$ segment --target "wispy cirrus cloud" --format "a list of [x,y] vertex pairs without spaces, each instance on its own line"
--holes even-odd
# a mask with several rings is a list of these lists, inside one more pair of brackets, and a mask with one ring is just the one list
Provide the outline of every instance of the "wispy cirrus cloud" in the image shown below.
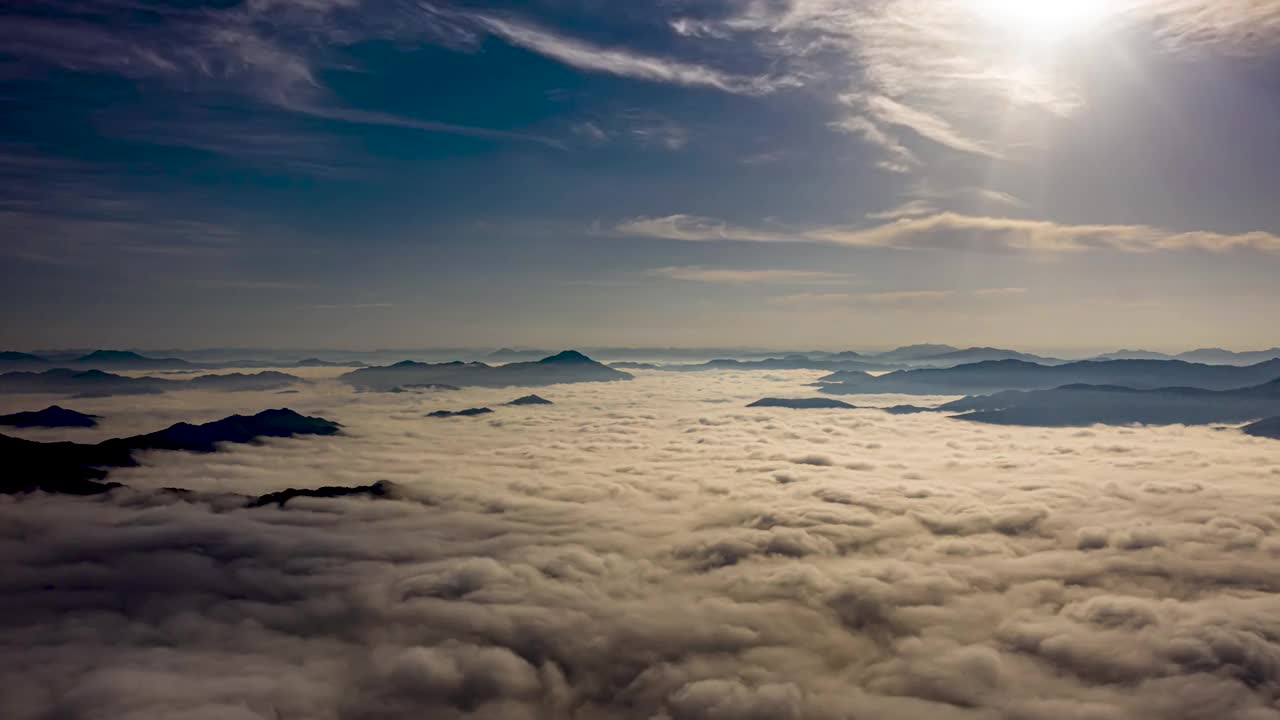
[[485,29],[510,43],[579,69],[641,80],[693,87],[706,87],[734,94],[753,95],[766,95],[783,88],[796,86],[800,82],[791,76],[752,76],[732,74],[706,65],[650,55],[627,49],[603,47],[524,23],[488,15],[473,15],[469,18]]
[[909,216],[887,223],[865,227],[827,227],[793,230],[744,228],[715,219],[688,215],[630,219],[619,224],[616,229],[622,235],[694,242],[734,241],[742,242],[791,243],[801,242],[876,248],[973,250],[996,249],[1058,253],[1109,250],[1132,252],[1195,250],[1222,252],[1247,249],[1261,252],[1280,253],[1280,236],[1262,231],[1232,234],[1209,231],[1180,232],[1144,225],[1095,225],[1063,224],[1042,220],[973,216],[946,212],[923,216]]
[[[790,0],[774,3],[741,3],[721,17],[682,17],[671,22],[673,31],[687,38],[721,42],[727,39],[743,39],[820,87],[845,86],[832,97],[835,117],[828,127],[857,137],[881,151],[880,168],[897,173],[928,174],[942,151],[990,158],[1004,156],[1001,145],[1013,142],[1005,119],[1011,111],[1038,113],[1047,118],[1070,118],[1088,106],[1089,99],[1069,71],[1072,63],[1052,52],[1028,53],[1025,39],[1014,29],[998,26],[973,0],[882,0],[860,3],[819,0]],[[1098,37],[1145,36],[1157,38],[1168,51],[1197,50],[1223,55],[1257,55],[1280,47],[1280,5],[1268,1],[1222,2],[1215,0],[1121,0],[1100,5],[1088,32]],[[1034,136],[1019,137],[1017,142],[1034,141]]]
[[757,230],[733,225],[718,219],[686,214],[677,214],[661,217],[640,217],[627,220],[617,225],[616,230],[622,235],[694,242],[734,241],[751,242],[804,242],[803,238],[771,230]]
[[899,306],[926,305],[964,300],[996,300],[1023,296],[1029,292],[1027,288],[980,288],[974,290],[928,289],[863,292],[831,292],[827,293],[815,292],[780,295],[769,298],[769,304],[791,307],[812,307],[858,305],[877,306]]
[[997,153],[979,141],[963,135],[944,117],[910,107],[894,99],[881,95],[875,95],[865,98],[848,98],[847,102],[855,105],[865,103],[867,110],[881,124],[909,129],[934,142],[960,152],[989,157],[996,157]]
[[907,290],[858,293],[799,293],[777,296],[769,299],[770,304],[784,306],[799,307],[839,305],[896,305],[933,303],[954,298],[958,292],[949,290]]
[[[425,4],[414,6],[353,0],[258,0],[220,7],[140,6],[127,0],[88,0],[83,3],[41,0],[0,17],[0,42],[6,49],[5,69],[10,75],[38,75],[50,67],[87,74],[113,75],[184,92],[188,109],[207,100],[211,106],[221,106],[227,96],[240,96],[277,110],[343,123],[397,127],[428,132],[560,146],[561,142],[540,134],[457,124],[345,105],[323,82],[320,70],[359,67],[342,53],[350,46],[370,40],[417,41],[461,49],[473,47],[481,35],[476,25]],[[163,130],[164,142],[171,143],[189,128],[196,135],[190,145],[228,154],[256,154],[257,148],[236,143],[232,132],[213,147],[202,139],[210,134],[186,121]]]
[[0,201],[0,225],[5,231],[5,242],[0,243],[0,255],[32,263],[92,267],[124,251],[139,256],[206,257],[229,254],[243,246],[244,234],[230,218],[208,219],[177,209],[185,198],[176,190],[160,202],[151,196],[122,190],[111,183],[119,167],[77,161],[51,156],[33,147],[12,143],[0,143],[0,183],[6,190]]
[[848,274],[830,272],[775,269],[752,270],[717,268],[711,268],[699,266],[675,266],[654,269],[649,271],[650,275],[674,280],[720,284],[817,284],[847,283],[852,280]]
[[313,310],[367,310],[388,309],[396,306],[391,303],[355,303],[351,304],[318,304],[310,306]]
[[1153,23],[1164,40],[1173,49],[1208,49],[1219,54],[1247,56],[1268,52],[1280,47],[1280,4],[1266,0],[1244,0],[1240,2],[1222,2],[1218,0],[1146,0],[1132,3],[1127,10],[1132,21]]

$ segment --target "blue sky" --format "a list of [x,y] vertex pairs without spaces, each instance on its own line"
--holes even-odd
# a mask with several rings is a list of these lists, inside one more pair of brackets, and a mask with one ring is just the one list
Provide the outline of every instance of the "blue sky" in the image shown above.
[[306,0],[140,3],[125,0],[33,1],[0,10],[0,300],[5,346],[166,346],[731,345],[847,348],[929,341],[1048,349],[1274,345],[1280,282],[1280,3],[1165,0],[1018,3],[1013,0],[700,0],[477,2]]

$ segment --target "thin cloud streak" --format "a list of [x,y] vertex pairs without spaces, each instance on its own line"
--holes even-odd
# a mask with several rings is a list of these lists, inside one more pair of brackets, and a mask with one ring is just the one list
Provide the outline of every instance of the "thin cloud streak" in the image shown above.
[[[564,147],[560,141],[536,134],[449,123],[346,106],[321,82],[316,68],[334,63],[328,54],[367,40],[409,37],[459,49],[474,43],[475,36],[458,27],[456,21],[424,5],[411,19],[389,24],[373,7],[366,14],[353,13],[366,5],[360,0],[301,2],[251,2],[226,8],[197,11],[171,7],[149,8],[157,22],[147,23],[125,21],[137,7],[124,0],[101,0],[72,8],[57,2],[32,3],[30,9],[56,12],[53,19],[34,12],[0,17],[0,38],[12,59],[10,72],[38,75],[50,66],[83,73],[102,73],[214,95],[230,91],[284,111],[343,123],[400,127],[420,131]],[[236,155],[236,143],[221,143],[215,150]],[[198,127],[192,145],[209,149]],[[80,19],[83,14],[103,18],[103,23],[91,24]],[[176,130],[166,141],[175,142]]]
[[652,269],[648,274],[673,280],[719,284],[814,284],[847,283],[852,280],[848,275],[830,272],[771,269],[763,270],[746,270],[715,268],[709,268],[698,266],[679,266]]
[[769,297],[769,304],[787,307],[811,307],[861,305],[879,306],[926,305],[969,298],[987,300],[1015,297],[1027,294],[1028,290],[1024,288],[983,288],[969,291],[953,290],[909,290],[854,293],[798,293]]
[[908,217],[873,227],[829,227],[791,231],[754,229],[735,226],[720,220],[683,214],[650,218],[636,218],[619,223],[617,230],[621,235],[691,242],[735,241],[741,242],[792,243],[801,242],[876,248],[967,250],[997,249],[1054,253],[1112,250],[1132,253],[1166,251],[1197,250],[1221,253],[1238,250],[1280,253],[1280,236],[1261,231],[1233,234],[1208,231],[1177,232],[1144,225],[1072,225],[1040,220],[971,216],[948,212],[921,217]]
[[796,79],[789,77],[745,76],[731,74],[703,65],[646,55],[627,50],[606,48],[517,22],[486,15],[473,15],[472,19],[487,30],[513,44],[582,70],[605,73],[622,77],[694,87],[708,87],[734,94],[751,95],[766,95],[786,87],[793,87],[799,84]]
[[[813,85],[844,85],[831,100],[839,116],[827,124],[832,130],[856,136],[881,151],[880,169],[899,174],[928,174],[938,161],[937,149],[990,158],[1001,158],[1008,111],[1018,109],[1037,111],[1049,118],[1068,118],[1081,112],[1089,102],[1060,63],[1028,56],[1018,39],[1005,28],[996,28],[972,0],[886,0],[864,3],[832,2],[828,0],[791,0],[781,3],[740,3],[730,15],[719,19],[678,18],[670,23],[676,33],[689,38],[741,39],[814,79]],[[1272,2],[1220,2],[1216,0],[1120,0],[1104,7],[1092,32],[1098,35],[1153,34],[1169,52],[1197,51],[1227,56],[1257,56],[1280,47],[1280,6]],[[899,131],[909,131],[924,143],[906,143]]]

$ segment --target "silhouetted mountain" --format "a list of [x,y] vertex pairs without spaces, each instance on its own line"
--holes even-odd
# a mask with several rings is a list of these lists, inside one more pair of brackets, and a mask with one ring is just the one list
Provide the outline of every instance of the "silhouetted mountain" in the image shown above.
[[1260,363],[1280,357],[1280,348],[1274,348],[1258,351],[1237,352],[1218,348],[1203,348],[1179,354],[1176,358],[1187,361],[1214,364],[1222,364],[1245,365]]
[[338,361],[328,361],[316,358],[307,358],[294,363],[295,367],[303,368],[316,367],[366,367],[367,363],[356,361],[348,361],[344,362]]
[[608,364],[610,367],[622,370],[660,370],[662,366],[653,363],[637,362],[617,362]]
[[130,452],[138,450],[177,450],[206,453],[214,451],[219,442],[246,443],[262,437],[289,437],[297,435],[329,435],[337,433],[341,427],[338,423],[321,418],[304,416],[289,409],[265,410],[253,416],[234,415],[214,422],[197,425],[178,423],[158,432],[121,439],[109,440],[99,443],[99,447],[126,448]]
[[1119,360],[1167,360],[1176,359],[1171,355],[1154,351],[1138,350],[1121,350],[1100,355],[1090,359],[1098,361]]
[[940,406],[939,410],[965,413],[959,419],[995,424],[1058,427],[1067,426],[1147,424],[1151,425],[1237,423],[1280,414],[1280,379],[1259,386],[1222,391],[1183,387],[1144,389],[1110,386],[1074,385],[1048,390],[1003,392],[988,396],[967,398]]
[[842,371],[881,371],[898,368],[902,366],[888,366],[882,363],[853,360],[828,359],[816,359],[803,355],[789,355],[784,357],[755,360],[717,359],[698,364],[664,365],[654,368],[660,370],[676,372],[696,372],[716,370],[755,371],[797,370]]
[[72,364],[99,368],[132,369],[183,368],[193,365],[185,360],[175,358],[153,358],[129,351],[105,350],[96,350],[74,360]]
[[840,401],[828,398],[785,399],[779,398],[765,398],[746,406],[750,408],[777,408],[800,409],[856,409],[856,406]]
[[124,376],[97,370],[78,371],[64,368],[56,368],[39,373],[22,371],[0,374],[0,393],[37,393],[66,394],[78,397],[102,397],[122,395],[155,394],[171,390],[194,389],[227,391],[250,390],[275,390],[303,381],[299,378],[288,374],[270,371],[252,374],[201,375],[186,381],[149,376],[137,377]]
[[863,361],[869,359],[864,354],[853,351],[827,352],[826,351],[809,351],[811,352],[793,353],[788,353],[788,355],[801,355],[812,359],[838,362],[849,361]]
[[23,370],[42,369],[50,366],[49,360],[37,355],[13,351],[0,351],[0,369],[7,370]]
[[932,355],[918,359],[924,361],[939,363],[970,363],[992,361],[1015,360],[1040,364],[1054,364],[1063,362],[1059,360],[1011,350],[987,347],[975,347]]
[[847,383],[855,383],[873,380],[876,376],[869,374],[871,373],[860,371],[839,371],[823,377],[818,380],[818,384],[823,385],[828,384]]
[[898,415],[906,415],[928,413],[939,412],[938,408],[914,406],[915,405],[898,405],[879,409],[882,409],[889,414]]
[[900,362],[920,360],[959,351],[960,349],[953,346],[940,344],[916,344],[897,348],[890,351],[873,355],[879,361]]
[[22,371],[0,374],[0,393],[38,393],[98,395],[96,396],[157,393],[179,385],[180,381],[151,377],[128,377],[97,370],[82,371],[63,368],[57,368],[38,373]]
[[1243,432],[1252,436],[1269,438],[1274,439],[1280,439],[1280,417],[1273,417],[1252,424],[1243,428]]
[[509,402],[507,405],[514,406],[553,405],[552,401],[547,400],[537,395],[528,395]]
[[0,435],[0,493],[15,493],[42,490],[49,492],[75,494],[95,494],[119,487],[119,483],[103,483],[109,468],[135,466],[134,452],[149,450],[167,450],[206,453],[216,451],[218,443],[246,443],[264,437],[289,437],[299,435],[330,435],[339,431],[340,424],[320,418],[303,416],[290,409],[265,411],[253,416],[232,416],[215,422],[198,425],[179,423],[159,432],[89,444],[64,442],[41,443]]
[[548,357],[553,354],[551,351],[533,349],[519,350],[507,348],[503,348],[490,353],[486,357],[487,359],[502,363],[533,361]]
[[545,365],[594,365],[599,364],[580,352],[571,350],[566,350],[554,355],[538,360],[536,364]]
[[304,381],[297,376],[274,371],[265,371],[251,374],[240,373],[212,374],[195,377],[185,382],[186,389],[229,391],[263,391],[278,390]]
[[566,351],[535,362],[525,362],[494,366],[481,363],[465,363],[459,362],[432,364],[405,361],[391,366],[365,368],[343,375],[340,379],[359,389],[384,391],[392,388],[426,384],[445,384],[461,387],[473,386],[488,387],[529,387],[568,383],[615,381],[632,379],[631,375],[608,367],[574,351]]
[[1245,367],[1195,364],[1181,361],[1146,361],[1142,360],[1088,361],[1049,366],[1013,360],[983,362],[942,369],[918,369],[894,372],[878,377],[841,376],[819,380],[822,391],[831,394],[871,394],[875,393],[981,395],[1008,390],[1031,390],[1050,389],[1072,384],[1109,385],[1140,389],[1152,389],[1170,387],[1192,387],[1215,390],[1224,390],[1254,386],[1280,377],[1280,359]]
[[25,362],[44,363],[48,362],[45,358],[35,355],[27,353],[12,351],[0,351],[0,362]]
[[50,428],[73,427],[96,427],[99,416],[84,414],[54,405],[39,411],[22,412],[0,416],[0,425],[15,427],[43,427]]
[[746,406],[750,408],[783,408],[803,410],[818,409],[851,409],[878,410],[896,415],[903,415],[933,412],[937,412],[937,408],[927,408],[908,405],[901,405],[889,407],[873,407],[857,406],[829,398],[812,398],[798,399],[766,398]]
[[485,407],[474,408],[458,411],[448,411],[442,410],[429,413],[426,417],[437,418],[471,417],[480,415],[494,413],[492,409]]
[[291,500],[299,497],[316,498],[325,498],[348,497],[358,495],[367,495],[374,498],[388,497],[394,494],[395,484],[384,480],[371,485],[350,487],[336,486],[328,486],[312,489],[297,489],[293,488],[260,496],[248,502],[247,507],[256,508],[274,504],[282,508]]

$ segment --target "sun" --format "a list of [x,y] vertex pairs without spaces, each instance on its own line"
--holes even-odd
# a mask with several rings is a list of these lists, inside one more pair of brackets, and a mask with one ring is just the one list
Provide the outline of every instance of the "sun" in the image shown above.
[[1085,33],[1102,22],[1115,8],[1115,0],[970,0],[981,17],[991,24],[1007,32],[1021,36],[1026,40],[1047,42]]

